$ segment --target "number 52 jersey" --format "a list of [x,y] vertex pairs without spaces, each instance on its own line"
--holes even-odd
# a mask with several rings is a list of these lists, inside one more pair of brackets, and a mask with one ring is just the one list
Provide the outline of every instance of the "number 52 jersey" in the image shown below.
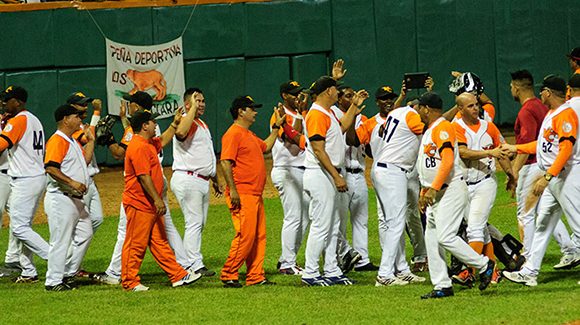
[[[45,147],[43,127],[38,118],[28,111],[24,110],[9,120],[7,124],[0,135],[1,140],[7,142],[9,165],[8,175],[12,177],[31,177],[43,175],[45,173],[44,164],[44,157]],[[6,146],[3,142],[0,147],[4,148]]]

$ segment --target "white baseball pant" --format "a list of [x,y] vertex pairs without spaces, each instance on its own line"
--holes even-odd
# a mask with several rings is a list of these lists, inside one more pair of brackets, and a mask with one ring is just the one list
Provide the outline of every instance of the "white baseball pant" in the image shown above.
[[[401,238],[397,249],[394,268],[395,268],[395,274],[402,273],[409,273],[410,269],[408,264],[406,260],[406,247],[405,236],[401,236]],[[383,249],[383,241],[386,235],[387,227],[385,220],[378,197],[376,195],[376,201],[378,221],[378,225],[379,243],[382,251]],[[424,259],[426,262],[426,251]]]
[[497,181],[494,175],[482,180],[476,184],[468,184],[468,200],[466,217],[467,215],[467,236],[468,242],[481,242],[485,244],[492,242],[487,226],[488,219],[496,197],[497,187]]
[[350,249],[347,237],[347,217],[350,211],[350,219],[352,227],[352,246],[362,257],[354,267],[362,266],[370,263],[368,248],[368,188],[364,171],[356,174],[347,172],[345,177],[348,188],[348,192],[342,193],[339,202],[340,227],[340,231],[338,239],[338,250],[339,256],[344,256]]
[[[10,181],[11,177],[4,173],[0,173],[0,216],[4,214],[5,210],[9,215],[9,209],[8,202],[10,194]],[[5,256],[5,263],[20,263],[20,257],[21,249],[19,243],[11,231],[12,227],[12,223],[10,223],[9,237],[8,241],[8,245]],[[0,222],[3,219],[0,217]]]
[[427,207],[426,211],[427,219],[427,225],[425,233],[425,239],[429,264],[429,272],[432,284],[436,290],[452,287],[452,283],[447,271],[446,256],[445,250],[448,251],[462,262],[481,271],[485,270],[489,259],[486,257],[478,254],[462,239],[457,234],[458,230],[465,213],[466,206],[468,201],[468,191],[467,186],[463,180],[454,180],[446,188],[438,192],[434,204]]
[[[50,245],[48,253],[48,263],[45,286],[53,286],[62,283],[64,276],[72,276],[77,272],[92,239],[93,230],[90,218],[85,206],[83,199],[77,199],[68,197],[60,193],[46,193],[44,202],[47,215],[50,233]],[[74,246],[70,244],[74,241],[79,244]]]
[[[545,172],[543,172],[536,163],[523,166],[520,171],[516,190],[517,208],[517,218],[520,225],[522,226],[524,235],[523,242],[523,250],[522,255],[528,260],[531,256],[531,249],[534,237],[536,226],[536,218],[538,214],[538,205],[527,211],[525,209],[525,203],[526,199],[530,194],[533,188],[533,185],[538,178],[543,176]],[[575,249],[567,229],[563,222],[560,219],[555,225],[553,233],[554,238],[560,247],[562,254],[573,254]]]
[[20,263],[23,270],[21,276],[36,276],[37,272],[33,260],[33,253],[46,260],[48,256],[49,245],[41,236],[32,229],[32,222],[40,199],[46,187],[46,175],[39,175],[41,176],[13,178],[10,183],[11,191],[9,200],[10,212],[10,218],[12,226],[11,230],[14,236],[22,245],[22,253],[20,257]]
[[281,244],[282,248],[281,255],[279,259],[281,269],[289,268],[297,264],[296,259],[306,233],[309,224],[308,209],[308,201],[303,190],[303,184],[304,170],[297,167],[286,167],[274,166],[271,172],[271,176],[273,184],[278,190],[283,209],[284,216],[281,234]]
[[87,186],[87,192],[84,196],[84,200],[90,217],[93,229],[93,234],[99,228],[103,221],[103,210],[101,200],[98,189],[94,181],[93,177],[89,177],[89,183]]
[[183,241],[186,257],[188,261],[187,264],[194,271],[205,267],[201,251],[202,237],[202,232],[207,221],[210,191],[209,181],[200,178],[194,175],[190,175],[183,171],[174,171],[171,181],[171,188],[179,203],[184,216],[185,226]]
[[324,250],[325,252],[324,275],[328,277],[341,276],[342,272],[338,266],[336,254],[336,245],[339,225],[338,216],[336,205],[338,198],[338,192],[330,175],[321,169],[313,168],[305,170],[303,183],[305,192],[309,200],[309,214],[311,221],[310,229],[308,239],[306,245],[306,258],[303,278],[312,278],[320,276],[319,269],[319,260]]
[[[411,172],[407,173],[407,186],[408,190],[407,195],[407,214],[406,223],[408,235],[413,249],[413,256],[411,260],[414,262],[427,262],[427,255],[424,236],[424,228],[421,220],[421,216],[418,210],[418,201],[420,189],[420,183],[417,171],[415,167]],[[404,243],[404,235],[403,238]]]
[[580,205],[578,201],[580,194],[580,165],[573,165],[560,172],[559,176],[552,178],[548,186],[544,191],[538,203],[538,217],[536,223],[536,228],[532,245],[531,255],[522,268],[522,274],[537,276],[540,270],[541,264],[549,242],[550,236],[553,232],[563,212],[567,217],[568,222],[573,232],[572,241],[574,248],[572,254],[576,253],[580,253]]

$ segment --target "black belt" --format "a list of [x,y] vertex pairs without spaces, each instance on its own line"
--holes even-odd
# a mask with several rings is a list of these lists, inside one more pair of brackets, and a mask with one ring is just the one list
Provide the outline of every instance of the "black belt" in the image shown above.
[[474,182],[467,182],[466,180],[466,184],[469,185],[475,185],[483,181],[483,180],[488,179],[491,177],[491,174],[489,174],[484,177],[484,178]]
[[355,174],[359,174],[359,173],[363,172],[363,169],[359,168],[352,169],[347,167],[346,170],[349,173]]
[[402,168],[395,165],[391,164],[391,167],[387,164],[386,163],[378,162],[377,165],[379,167],[385,168],[389,168],[395,167],[406,173],[408,172],[408,171]]
[[83,196],[79,195],[75,195],[70,193],[64,192],[63,191],[63,195],[64,195],[71,198],[79,199],[83,199]]
[[295,168],[302,169],[300,170],[304,170],[307,168],[303,166],[292,166]]
[[8,173],[8,169],[2,169],[1,171],[0,169],[0,173],[5,174],[6,174]]
[[201,179],[208,181],[210,180],[210,177],[209,176],[205,176],[195,172],[191,171],[186,171],[187,174],[193,176],[195,176]]

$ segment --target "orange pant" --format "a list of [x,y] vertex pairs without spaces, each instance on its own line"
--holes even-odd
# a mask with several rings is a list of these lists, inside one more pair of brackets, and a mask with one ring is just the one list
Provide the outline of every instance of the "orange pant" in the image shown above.
[[124,205],[127,218],[126,235],[122,252],[122,259],[121,278],[123,288],[129,290],[140,284],[140,278],[138,273],[148,246],[154,258],[158,264],[166,273],[172,283],[178,281],[188,274],[177,262],[173,251],[169,245],[167,238],[163,217],[157,215],[149,212],[140,211],[131,206]]
[[226,193],[226,199],[232,215],[232,219],[236,234],[232,242],[228,257],[221,272],[221,280],[237,280],[239,276],[238,272],[245,261],[247,269],[246,284],[250,285],[258,283],[265,279],[265,274],[263,266],[265,256],[266,244],[266,230],[265,215],[262,196],[256,195],[240,194],[241,209],[237,210],[232,209],[229,195]]

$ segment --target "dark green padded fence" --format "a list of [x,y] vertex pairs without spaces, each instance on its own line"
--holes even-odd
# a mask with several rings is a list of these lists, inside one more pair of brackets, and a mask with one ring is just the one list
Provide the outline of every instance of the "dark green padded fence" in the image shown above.
[[[306,87],[320,75],[328,73],[330,65],[335,58],[345,58],[348,71],[345,83],[374,92],[379,85],[390,84],[398,91],[404,72],[429,71],[436,81],[435,90],[443,95],[445,106],[453,105],[453,97],[447,90],[451,69],[476,72],[484,81],[487,94],[495,101],[498,114],[495,121],[500,124],[513,123],[519,107],[509,95],[509,71],[525,68],[533,73],[538,83],[547,73],[556,73],[568,78],[570,71],[565,55],[572,48],[580,45],[580,35],[577,25],[580,9],[576,0],[503,0],[460,1],[422,0],[406,1],[388,0],[305,0],[259,3],[206,5],[197,7],[183,37],[187,86],[197,86],[204,90],[207,103],[205,118],[211,129],[217,151],[221,146],[221,137],[232,121],[228,109],[234,96],[247,93],[265,105],[252,129],[261,137],[267,134],[271,109],[279,100],[279,84],[293,78]],[[105,43],[101,33],[86,12],[73,9],[9,13],[1,13],[3,51],[0,57],[0,85],[20,84],[30,91],[29,108],[41,118],[48,133],[54,132],[53,110],[70,92],[78,90],[105,100]],[[115,41],[129,44],[144,45],[166,42],[180,36],[193,7],[139,8],[90,11],[106,36]],[[117,163],[105,150],[99,149],[97,155],[99,162]],[[377,112],[372,98],[365,113],[370,116]],[[171,149],[165,149],[166,163],[171,163]],[[119,124],[114,131],[119,139],[122,131]],[[167,119],[159,123],[165,128],[171,121]]]

